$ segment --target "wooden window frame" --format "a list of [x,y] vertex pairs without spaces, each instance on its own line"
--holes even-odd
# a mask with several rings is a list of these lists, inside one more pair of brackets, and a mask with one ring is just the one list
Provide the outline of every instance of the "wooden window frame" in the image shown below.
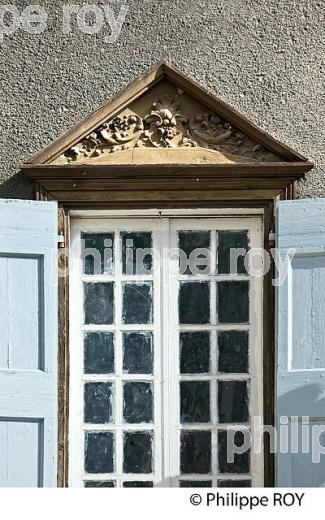
[[[81,201],[76,195],[74,201],[66,200],[64,194],[66,189],[67,178],[63,178],[61,194],[56,193],[61,199],[57,199],[46,188],[47,183],[44,174],[39,175],[39,169],[28,169],[29,177],[36,177],[35,190],[36,200],[58,200],[59,233],[64,235],[64,246],[69,248],[70,222],[70,214],[86,210],[99,210],[103,211],[118,210],[126,212],[139,209],[148,210],[153,208],[157,211],[162,210],[216,210],[221,209],[229,211],[259,211],[263,213],[264,233],[264,248],[270,255],[270,249],[274,245],[268,238],[275,228],[274,216],[275,205],[278,200],[294,199],[297,180],[302,177],[301,165],[287,177],[286,169],[289,165],[285,164],[283,175],[280,169],[273,175],[269,171],[264,178],[258,168],[249,174],[250,181],[247,186],[247,169],[242,165],[230,172],[228,168],[209,168],[211,177],[207,188],[201,183],[196,181],[196,191],[188,191],[188,185],[196,178],[204,177],[205,168],[199,165],[192,166],[190,180],[188,176],[188,166],[176,167],[177,173],[169,174],[167,178],[163,178],[167,168],[162,165],[151,167],[151,177],[162,177],[160,191],[153,192],[150,188],[149,167],[132,167],[133,177],[127,179],[128,191],[112,200],[112,196],[107,197],[109,183],[105,183],[105,191],[98,190],[98,200],[87,202],[85,198],[87,191],[82,194]],[[69,395],[69,278],[59,278],[59,317],[58,388],[59,402],[58,433],[58,487],[68,487],[68,439]],[[275,346],[274,289],[272,282],[274,275],[274,262],[271,269],[264,277],[263,288],[263,388],[264,424],[274,425],[274,397],[275,389],[274,374]],[[269,436],[264,434],[264,487],[273,487],[275,482],[274,466],[275,462],[274,455],[269,451],[270,441]],[[115,185],[115,167],[106,167],[105,173]],[[148,182],[146,190],[139,190],[137,179],[142,178],[143,173]],[[68,259],[62,255],[59,260],[59,268],[67,268]],[[221,189],[223,181],[232,183],[232,191]],[[267,188],[263,190],[253,190],[252,184],[259,185],[262,181]],[[121,167],[119,172],[121,181],[125,182],[125,168]],[[82,178],[84,168],[78,166],[78,178]],[[162,196],[162,200],[157,200],[159,192]],[[77,173],[72,168],[72,173],[75,178]],[[65,173],[64,167],[61,171],[62,178]],[[99,168],[99,173],[103,172],[103,168]],[[305,163],[304,169],[309,169]],[[100,179],[97,185],[100,189]]]
[[[165,62],[161,62],[116,97],[105,104],[48,147],[36,155],[21,168],[22,172],[35,183],[35,196],[37,200],[56,200],[59,204],[59,233],[64,235],[65,247],[69,248],[70,220],[71,212],[99,210],[103,211],[120,210],[126,212],[134,210],[212,210],[261,211],[263,215],[264,231],[264,249],[270,253],[269,233],[275,231],[274,212],[276,201],[295,198],[296,184],[314,166],[305,157],[279,142],[208,91]],[[159,161],[153,161],[154,164],[110,164],[109,155],[105,164],[98,164],[94,162],[61,164],[54,163],[65,152],[106,121],[118,115],[133,102],[148,93],[164,79],[191,95],[209,110],[219,115],[244,134],[278,156],[278,162],[257,161],[224,163],[185,164],[188,148],[183,147],[176,164],[163,164]],[[59,278],[59,351],[58,355],[59,373],[59,433],[58,486],[68,486],[69,344],[69,278]],[[263,305],[263,378],[264,424],[274,425],[274,353],[275,349],[274,292],[272,281],[274,274],[274,263],[272,269],[264,276],[263,289],[264,298]],[[274,486],[274,455],[269,452],[269,436],[265,434],[264,476],[265,486]],[[62,255],[59,259],[59,268],[67,268],[68,259]]]
[[[153,207],[158,211],[162,209],[173,211],[173,209],[185,211],[219,209],[229,211],[253,211],[262,212],[263,216],[264,240],[264,248],[270,255],[270,249],[274,245],[269,239],[269,234],[275,230],[274,215],[275,204],[279,200],[287,200],[295,198],[295,187],[297,178],[301,177],[300,171],[294,180],[290,179],[289,184],[283,189],[282,178],[279,187],[272,187],[273,198],[268,192],[264,199],[250,187],[243,186],[242,178],[236,176],[236,185],[231,193],[231,198],[227,197],[224,191],[198,190],[189,199],[188,192],[175,188],[173,180],[169,180],[169,185],[172,195],[168,201],[158,201],[147,196],[149,192],[130,191],[131,197],[123,201],[98,201],[94,204],[85,204],[84,200],[71,203],[58,201],[59,233],[63,235],[65,248],[69,248],[70,224],[70,216],[72,211],[75,215],[85,210],[100,210],[104,212],[118,209],[124,212],[140,209],[148,210]],[[59,279],[59,310],[58,393],[59,398],[58,433],[58,487],[68,487],[69,441],[69,282],[68,276]],[[274,373],[275,351],[274,289],[272,282],[274,275],[274,265],[272,261],[272,269],[264,276],[263,289],[263,391],[264,424],[275,425],[274,415],[275,389]],[[270,441],[267,433],[264,437],[264,487],[273,487],[275,482],[274,455],[269,451]],[[53,196],[40,184],[39,179],[36,183],[35,196],[37,200],[55,200]],[[68,267],[68,259],[62,255],[59,259],[59,266],[62,270]],[[201,173],[201,167],[197,166],[197,175]],[[258,174],[255,178],[256,184],[260,180]],[[183,180],[183,188],[186,182],[186,176]],[[245,189],[245,199],[241,198]]]
[[[59,340],[58,363],[58,386],[59,404],[58,427],[58,487],[68,487],[69,443],[69,310],[69,276],[59,279]],[[274,425],[274,393],[275,389],[274,374],[275,339],[274,304],[274,289],[272,282],[274,275],[274,266],[272,262],[272,269],[265,275],[263,284],[263,392],[264,424]],[[185,210],[206,209],[233,211],[233,209],[250,212],[250,210],[263,213],[264,242],[264,248],[270,255],[270,249],[273,245],[269,239],[269,234],[275,229],[274,220],[274,208],[276,200],[292,198],[292,190],[289,198],[287,193],[281,193],[275,199],[243,201],[218,201],[218,203],[203,204],[202,201],[177,201],[176,208]],[[69,247],[70,225],[70,219],[71,211],[75,214],[86,209],[82,204],[77,208],[61,204],[58,211],[59,215],[59,232],[64,235],[65,247]],[[264,487],[273,487],[275,482],[274,471],[274,456],[269,450],[269,436],[265,434],[264,441],[265,450],[264,455]],[[63,269],[68,268],[68,259],[62,255],[59,259],[59,267]],[[132,205],[129,201],[124,205],[126,211],[139,207],[138,201],[133,201]],[[43,189],[40,195],[39,186],[35,197],[39,200],[49,200]],[[170,209],[171,204],[161,204],[160,208]],[[142,203],[140,207],[148,208],[147,204]],[[105,210],[112,206],[109,204],[105,204]]]

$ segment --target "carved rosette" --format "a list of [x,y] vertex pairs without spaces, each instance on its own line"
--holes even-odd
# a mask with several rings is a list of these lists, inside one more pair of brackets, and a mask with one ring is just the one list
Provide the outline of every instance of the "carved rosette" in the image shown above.
[[124,150],[142,146],[160,148],[195,147],[201,147],[227,154],[238,155],[258,161],[263,161],[267,153],[262,145],[258,144],[215,113],[209,112],[191,115],[187,115],[182,112],[179,98],[183,93],[179,88],[175,97],[163,96],[154,103],[149,113],[145,117],[141,117],[137,114],[121,114],[104,123],[81,141],[69,149],[63,156],[64,162],[77,162]]

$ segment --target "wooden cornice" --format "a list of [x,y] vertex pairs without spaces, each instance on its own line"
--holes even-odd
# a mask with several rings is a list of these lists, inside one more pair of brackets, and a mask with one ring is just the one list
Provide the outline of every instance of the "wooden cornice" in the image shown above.
[[92,205],[116,202],[121,203],[138,203],[142,200],[154,204],[161,202],[182,203],[186,204],[192,201],[223,200],[271,200],[284,193],[291,193],[294,185],[313,165],[307,162],[286,163],[268,163],[213,165],[136,165],[131,166],[121,165],[68,165],[60,166],[23,164],[22,170],[27,176],[36,181],[52,197],[62,203],[68,203]]
[[63,183],[67,179],[77,179],[81,180],[84,178],[100,179],[125,178],[148,178],[152,177],[157,178],[169,178],[180,181],[193,175],[197,177],[213,177],[228,178],[232,176],[240,177],[244,176],[255,177],[264,177],[268,178],[288,175],[296,179],[300,179],[307,172],[313,167],[313,163],[306,161],[299,162],[254,163],[238,164],[163,164],[122,165],[116,164],[111,165],[95,164],[73,164],[65,165],[31,164],[27,163],[22,165],[21,170],[25,175],[34,180],[46,182],[46,179],[61,179]]

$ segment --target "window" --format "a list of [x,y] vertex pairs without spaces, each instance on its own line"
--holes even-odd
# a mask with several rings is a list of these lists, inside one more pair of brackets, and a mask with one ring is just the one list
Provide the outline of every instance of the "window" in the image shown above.
[[263,484],[262,456],[248,452],[236,456],[232,464],[227,460],[227,427],[233,428],[235,444],[241,445],[244,431],[250,430],[254,416],[262,416],[262,285],[261,278],[248,276],[243,256],[238,256],[236,274],[230,262],[230,249],[239,247],[243,252],[262,245],[262,220],[258,217],[207,216],[182,218],[163,216],[159,218],[122,218],[114,214],[111,218],[74,219],[72,223],[72,241],[73,263],[70,288],[70,390],[69,481],[72,486],[99,487],[166,487],[255,486]]

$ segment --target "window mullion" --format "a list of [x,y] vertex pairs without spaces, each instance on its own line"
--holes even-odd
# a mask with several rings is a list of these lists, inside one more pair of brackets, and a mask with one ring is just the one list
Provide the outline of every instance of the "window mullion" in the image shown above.
[[123,475],[123,437],[122,428],[117,425],[123,424],[123,396],[122,377],[123,373],[122,344],[122,334],[121,330],[122,316],[122,297],[121,274],[121,245],[119,233],[119,230],[116,230],[115,237],[115,270],[115,337],[115,376],[115,388],[116,396],[115,400],[116,404],[116,426],[115,439],[116,447],[115,452],[116,460],[115,462],[116,466],[115,470],[117,475]]

